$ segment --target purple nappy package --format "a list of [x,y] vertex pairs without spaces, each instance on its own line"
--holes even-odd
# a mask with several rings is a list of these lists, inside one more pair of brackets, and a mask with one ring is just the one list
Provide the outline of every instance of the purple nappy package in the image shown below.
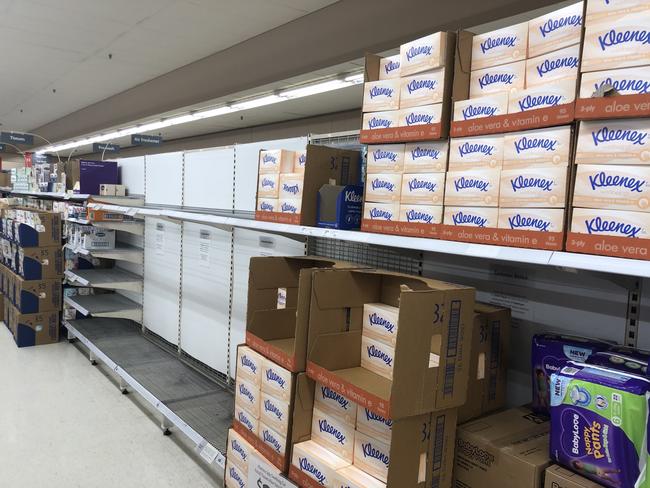
[[648,368],[648,357],[641,352],[632,350],[625,351],[623,347],[618,346],[608,351],[602,351],[594,353],[587,359],[586,363],[593,365],[602,366],[624,372],[646,376]]
[[612,344],[594,339],[588,339],[566,335],[546,333],[533,335],[531,356],[532,364],[532,388],[533,392],[532,407],[536,413],[548,414],[550,402],[550,377],[552,373],[556,372],[568,361],[585,362],[594,353],[608,350]]
[[650,380],[641,375],[627,373],[616,369],[570,361],[557,372],[551,375],[551,395],[550,402],[551,420],[550,455],[553,460],[585,477],[610,488],[646,488],[650,486],[650,476],[645,476],[648,457],[647,436]]

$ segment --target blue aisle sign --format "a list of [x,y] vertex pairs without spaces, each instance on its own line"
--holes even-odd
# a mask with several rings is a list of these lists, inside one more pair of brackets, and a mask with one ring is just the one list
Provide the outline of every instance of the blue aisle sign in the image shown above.
[[33,145],[33,137],[31,134],[27,134],[14,132],[0,132],[0,141],[5,143],[16,144],[29,145]]
[[132,145],[149,146],[156,146],[162,144],[162,137],[160,136],[139,134],[133,134],[131,137],[131,141]]
[[120,146],[116,144],[106,143],[94,143],[93,146],[93,153],[110,152],[119,152],[120,150]]
[[0,152],[6,152],[6,145],[4,144],[0,144]]

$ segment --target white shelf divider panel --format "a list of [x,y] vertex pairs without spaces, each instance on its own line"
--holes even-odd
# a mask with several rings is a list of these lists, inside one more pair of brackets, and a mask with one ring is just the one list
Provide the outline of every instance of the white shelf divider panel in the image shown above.
[[178,345],[179,330],[178,325],[179,313],[181,234],[181,225],[167,221],[148,217],[145,221],[145,265],[144,288],[144,326],[150,330],[172,344]]
[[226,147],[222,148],[192,151],[185,153],[184,207],[197,207],[215,209],[231,209],[233,200],[233,185],[235,152],[233,147]]
[[150,155],[145,156],[145,174],[146,178],[145,191],[145,203],[150,204],[171,205],[178,206],[182,205],[183,161],[184,156],[182,152],[175,152]]
[[[143,222],[139,221],[129,221],[125,222],[113,221],[97,221],[93,222],[93,226],[101,228],[125,232],[139,236],[142,236],[144,232],[144,226]],[[126,208],[124,207],[117,207],[120,208]]]
[[112,268],[106,269],[98,268],[96,269],[72,270],[66,270],[65,274],[69,281],[80,286],[116,290],[123,290],[142,293],[142,277],[134,273],[118,268]]
[[138,157],[122,158],[117,160],[121,178],[121,184],[125,185],[128,189],[129,194],[144,195],[145,191],[144,170],[145,160],[145,156],[136,156]]
[[181,314],[181,347],[188,354],[214,369],[225,374],[228,374],[228,343],[231,255],[231,232],[186,222],[183,233],[183,268]]

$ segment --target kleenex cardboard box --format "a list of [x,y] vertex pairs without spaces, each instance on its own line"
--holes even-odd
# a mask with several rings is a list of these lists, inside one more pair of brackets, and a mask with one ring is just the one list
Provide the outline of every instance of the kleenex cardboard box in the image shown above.
[[363,187],[358,185],[328,185],[322,186],[318,193],[318,203],[316,225],[319,227],[323,227],[348,230],[360,228],[362,211],[363,191]]

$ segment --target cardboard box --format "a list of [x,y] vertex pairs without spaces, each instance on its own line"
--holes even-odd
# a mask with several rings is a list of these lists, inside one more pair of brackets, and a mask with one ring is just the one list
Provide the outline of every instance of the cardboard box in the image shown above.
[[233,429],[229,429],[228,433],[227,448],[227,456],[228,462],[236,465],[239,469],[245,473],[248,473],[250,457],[253,455],[254,447]]
[[[267,425],[260,420],[259,425],[259,432],[258,436],[260,441],[272,452],[276,455],[280,456],[284,459],[286,459],[289,453],[289,443],[286,435],[283,435]],[[286,471],[286,466],[281,469]]]
[[259,420],[248,412],[248,411],[242,408],[239,404],[235,403],[233,417],[235,421],[236,421],[251,433],[255,436],[257,436],[259,432]]
[[364,201],[368,202],[385,203],[392,203],[400,201],[402,182],[402,174],[387,173],[383,174],[368,174],[366,180]]
[[296,151],[294,154],[294,160],[293,173],[299,173],[304,174],[304,171],[306,163],[307,154],[305,149],[305,151]]
[[369,338],[378,340],[394,348],[397,336],[398,324],[399,308],[381,303],[366,303],[363,307],[363,315],[362,334]]
[[551,465],[546,469],[545,474],[544,488],[602,488],[602,485],[589,480],[581,476],[558,465]]
[[102,196],[126,196],[126,185],[106,184],[100,184],[100,188],[99,195]]
[[437,32],[406,43],[400,46],[400,76],[402,77],[438,68],[447,64],[446,54],[448,50],[448,44],[454,41],[447,32]]
[[445,94],[445,67],[401,78],[399,109],[441,103]]
[[261,393],[260,416],[260,422],[265,425],[268,426],[280,435],[284,437],[288,435],[290,416],[290,399],[284,400],[278,398],[268,393],[263,392]]
[[59,311],[62,307],[62,288],[61,279],[43,280],[33,280],[27,281],[7,270],[7,280],[11,287],[11,298],[18,311],[23,314],[41,313],[51,311]]
[[374,145],[368,146],[366,174],[386,173],[402,173],[404,169],[405,144],[389,144],[387,145]]
[[116,231],[90,226],[84,226],[82,231],[79,236],[78,247],[88,250],[108,250],[115,249],[116,235]]
[[279,200],[276,198],[258,198],[257,203],[256,210],[260,212],[279,212]]
[[646,239],[650,239],[650,214],[645,212],[615,210],[574,208],[572,213],[571,232],[576,233],[635,238]]
[[454,171],[483,169],[501,169],[504,155],[504,135],[485,136],[462,138],[454,138],[450,139],[449,161],[449,171]]
[[620,11],[597,19],[593,18],[587,22],[584,36],[581,72],[587,72],[646,65],[650,64],[650,45],[647,41],[647,27],[650,23],[650,8],[632,12]]
[[568,167],[540,167],[538,168],[514,169],[501,171],[499,198],[499,206],[503,208],[524,208],[528,207],[547,208],[564,208],[566,204]]
[[576,3],[541,16],[529,21],[528,48],[528,57],[532,58],[537,56],[580,43],[582,36],[583,17],[584,3],[581,1]]
[[381,58],[380,63],[379,80],[392,79],[399,79],[401,76],[401,55],[397,53],[397,55]]
[[572,135],[571,126],[562,126],[545,129],[510,133],[503,135],[503,169],[519,169],[539,167],[553,167],[568,166],[571,157]]
[[288,173],[284,174],[281,174],[279,180],[279,199],[293,199],[302,200],[303,191],[304,175],[300,173]]
[[247,486],[248,478],[248,474],[243,471],[240,467],[231,462],[227,461],[226,466],[224,472],[224,484],[226,488],[244,488]]
[[538,416],[526,407],[519,407],[478,419],[460,426],[457,432],[457,443],[454,475],[457,487],[478,488],[497,486],[501,488],[542,488],[544,471],[550,463],[549,454],[549,431],[550,423],[547,418]]
[[573,204],[577,207],[650,212],[650,167],[644,166],[602,165],[588,165],[584,164],[577,166],[573,199]]
[[458,420],[461,424],[473,419],[504,407],[506,400],[507,376],[509,343],[510,339],[511,313],[509,309],[476,302],[472,338],[470,372],[467,401],[458,411]]
[[263,150],[259,152],[258,167],[258,174],[270,174],[291,173],[294,167],[295,153],[292,151],[281,149],[275,150]]
[[341,418],[332,414],[328,411],[322,411],[316,407],[313,409],[312,419],[311,440],[339,457],[348,463],[352,465],[355,443],[355,424],[346,422]]
[[375,220],[391,222],[395,222],[399,221],[400,215],[400,206],[399,202],[389,203],[384,203],[364,202],[364,212],[363,216],[364,220]]
[[15,272],[27,280],[62,279],[64,269],[63,254],[62,247],[58,247],[20,248],[18,248],[17,265]]
[[584,121],[580,122],[579,127],[575,160],[576,164],[605,164],[609,165],[624,164],[632,165],[637,164],[650,165],[650,119],[624,119],[622,120],[608,120]]
[[309,440],[304,442],[298,443],[293,446],[292,463],[292,467],[297,468],[300,472],[305,474],[310,478],[316,481],[319,486],[333,487],[338,485],[337,483],[338,479],[337,470],[350,466],[350,462],[346,461],[332,453],[314,441]]
[[398,127],[400,110],[390,110],[381,112],[363,113],[362,130],[367,130],[384,129]]
[[455,100],[454,105],[453,120],[458,121],[471,120],[481,118],[508,114],[509,92],[500,92],[486,96],[469,99],[459,99]]
[[436,104],[426,105],[410,108],[400,109],[398,115],[398,127],[408,127],[420,125],[437,124],[442,123],[443,103],[438,103]]
[[399,209],[399,222],[430,224],[441,224],[443,215],[443,205],[424,205],[400,204]]
[[576,88],[576,78],[564,78],[549,83],[531,87],[520,91],[510,96],[508,106],[508,114],[523,112],[537,109],[558,106],[575,102]]
[[2,210],[2,232],[5,237],[15,242],[23,248],[34,247],[61,246],[62,238],[61,213],[38,211],[33,209],[13,208],[6,208]]
[[285,214],[293,214],[298,215],[301,213],[302,205],[302,199],[286,198],[279,198],[278,201],[278,212]]
[[502,229],[519,230],[525,230],[545,232],[563,232],[564,228],[566,210],[563,208],[499,208],[498,228]]
[[362,110],[364,113],[391,110],[397,110],[400,106],[401,83],[399,79],[384,79],[386,80],[368,81],[364,82],[364,93]]
[[650,9],[647,0],[620,0],[616,1],[608,0],[591,0],[587,2],[586,11],[586,24],[601,22],[610,16],[622,13],[633,13]]
[[357,418],[357,404],[345,396],[340,394],[326,386],[316,383],[314,397],[314,408],[337,417],[346,423],[354,426]]
[[391,419],[383,417],[365,408],[359,408],[358,410],[356,424],[356,430],[387,445],[390,445],[392,441],[392,430],[393,422]]
[[341,486],[348,488],[385,488],[386,484],[367,474],[354,466],[348,466],[337,471],[337,475],[340,480]]
[[483,34],[474,36],[472,47],[472,54],[471,71],[527,59],[528,32],[528,21]]
[[611,89],[619,95],[645,94],[650,93],[650,66],[637,67],[609,70],[585,73],[581,76],[580,91],[579,98],[589,98],[595,95],[599,95],[604,94],[606,89]]
[[264,198],[275,199],[279,198],[280,174],[278,173],[264,173],[259,175],[258,184],[258,188],[257,192],[258,198]]
[[17,347],[21,348],[54,343],[58,342],[59,338],[60,312],[56,311],[52,311],[29,314],[23,314],[6,300],[5,311],[5,320],[13,334]]
[[497,207],[499,203],[500,171],[488,169],[484,170],[451,171],[447,173],[444,202],[446,206],[460,206],[475,207],[479,206],[492,207]]
[[261,383],[264,357],[249,347],[244,345],[240,345],[237,350],[236,376],[241,378],[258,387],[260,387]]
[[579,73],[580,59],[580,44],[568,47],[532,58],[526,59],[526,87],[533,87],[546,84],[546,83],[566,78],[576,79]]
[[[247,309],[247,345],[283,367],[293,372],[304,371],[307,351],[307,339],[313,270],[321,268],[346,268],[355,266],[345,262],[314,257],[252,257],[250,263]],[[279,288],[286,289],[286,308],[277,308],[277,294]]]
[[100,184],[112,184],[116,185],[120,183],[118,163],[107,161],[79,160],[72,160],[65,162],[66,188],[69,190],[75,190],[75,193],[95,195],[100,195]]
[[496,228],[498,223],[499,208],[495,207],[454,207],[445,205],[444,210],[444,217],[443,221],[444,225],[486,228]]
[[404,174],[402,177],[400,201],[401,204],[443,205],[445,183],[445,173],[419,173],[417,174]]
[[393,369],[395,357],[395,349],[384,342],[368,336],[362,332],[361,347],[361,353],[360,366],[365,369],[378,375],[391,380],[393,379]]
[[[393,420],[409,416],[458,406],[464,402],[468,371],[466,355],[471,339],[471,328],[474,294],[473,289],[407,275],[382,272],[340,269],[316,271],[313,276],[307,371],[310,377],[346,396],[353,396],[359,404]],[[399,307],[399,327],[393,367],[393,381],[361,367],[362,315],[364,304],[377,302]],[[428,368],[428,362],[431,352],[441,355],[439,366]],[[445,388],[440,387],[444,380]]]
[[258,420],[260,417],[260,388],[247,381],[241,377],[236,377],[235,396],[235,404],[248,412],[252,416]]
[[445,172],[447,168],[448,154],[448,140],[442,141],[431,141],[425,142],[409,143],[404,146],[404,160],[403,173],[428,173]]
[[359,228],[361,223],[363,194],[363,186],[357,185],[323,185],[318,193],[317,222],[317,227],[322,227],[351,230]]
[[513,94],[518,91],[525,88],[526,76],[526,60],[477,70],[471,72],[470,85],[470,98],[476,98],[489,95],[495,93],[506,92]]

